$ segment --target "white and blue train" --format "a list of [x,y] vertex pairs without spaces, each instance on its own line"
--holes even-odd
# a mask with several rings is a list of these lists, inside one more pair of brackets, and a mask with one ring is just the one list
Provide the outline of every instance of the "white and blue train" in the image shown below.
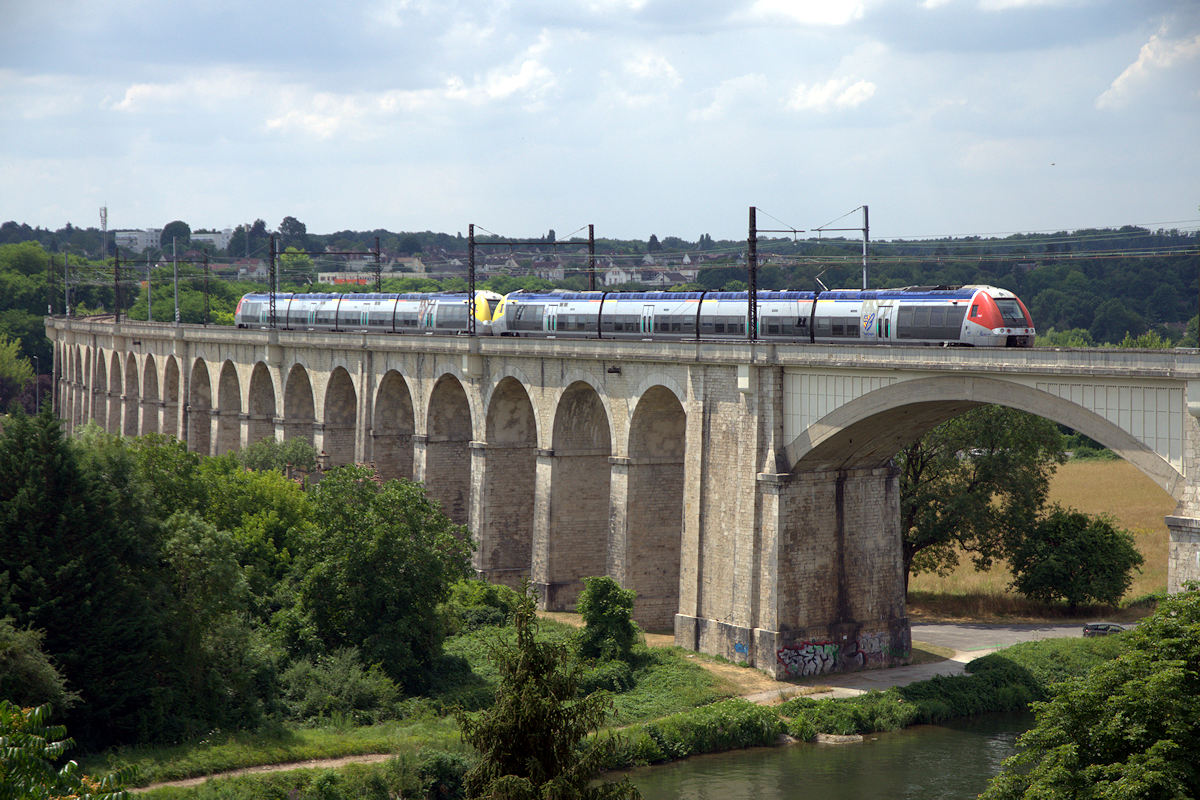
[[[1027,308],[1011,291],[978,285],[915,287],[876,290],[766,291],[757,292],[757,335],[759,339],[834,344],[944,345],[1030,347],[1036,333]],[[476,334],[507,336],[663,339],[745,339],[748,332],[748,293],[742,292],[697,291],[693,292],[516,292],[503,296],[490,292],[477,292],[475,306]],[[460,333],[468,331],[469,294],[276,294],[276,327],[289,329],[403,333]],[[250,294],[241,299],[234,319],[239,327],[270,327],[268,294]]]

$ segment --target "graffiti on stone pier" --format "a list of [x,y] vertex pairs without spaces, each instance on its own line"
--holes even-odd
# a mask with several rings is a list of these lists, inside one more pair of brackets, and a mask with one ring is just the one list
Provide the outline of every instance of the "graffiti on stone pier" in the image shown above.
[[789,677],[799,677],[824,674],[836,670],[839,658],[839,650],[837,644],[831,641],[804,641],[777,650],[777,658]]
[[777,650],[777,659],[789,677],[799,677],[824,674],[835,671],[843,671],[882,666],[892,661],[907,658],[909,653],[894,646],[888,633],[883,632],[864,635],[840,647],[836,642],[828,640],[820,641],[802,641]]

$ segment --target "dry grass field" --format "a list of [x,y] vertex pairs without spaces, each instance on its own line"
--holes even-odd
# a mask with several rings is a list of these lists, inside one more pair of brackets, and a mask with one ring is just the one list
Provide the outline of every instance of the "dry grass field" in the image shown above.
[[[1107,513],[1115,517],[1117,524],[1133,533],[1137,546],[1146,560],[1141,573],[1136,575],[1125,599],[1130,599],[1166,589],[1168,533],[1163,518],[1172,512],[1176,504],[1168,494],[1130,464],[1122,460],[1106,461],[1070,461],[1059,467],[1051,485],[1050,500],[1093,514]],[[956,571],[945,577],[928,574],[914,576],[910,581],[909,612],[915,617],[1045,617],[1046,609],[1026,601],[1008,590],[1009,575],[1006,566],[1000,565],[985,573],[975,571],[967,558]]]

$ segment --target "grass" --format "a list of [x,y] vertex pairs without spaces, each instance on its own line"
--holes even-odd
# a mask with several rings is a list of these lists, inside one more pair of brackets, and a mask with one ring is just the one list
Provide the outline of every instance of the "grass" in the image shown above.
[[265,731],[212,734],[200,741],[172,746],[118,748],[81,759],[83,771],[90,774],[103,773],[122,766],[133,765],[138,769],[138,784],[144,784],[213,774],[241,768],[266,764],[287,763],[363,754],[411,752],[424,747],[451,749],[459,746],[457,728],[451,718],[426,717],[421,719],[389,722],[366,727],[334,726],[315,728],[283,728]]
[[[426,749],[461,750],[457,726],[450,712],[455,706],[478,708],[490,703],[498,673],[488,657],[488,644],[501,635],[511,635],[511,629],[486,628],[450,638],[446,644],[440,683],[430,698],[406,701],[402,706],[407,718],[368,726],[340,724],[309,728],[285,725],[257,732],[213,733],[199,741],[174,746],[119,748],[82,759],[85,772],[99,773],[130,765],[137,767],[139,784],[202,776],[254,766],[379,753],[412,754]],[[731,685],[702,668],[690,654],[677,648],[639,648],[633,674],[636,683],[627,691],[613,695],[614,710],[608,724],[618,726],[649,721],[724,699],[735,693]],[[564,642],[575,634],[573,626],[542,619],[539,632],[546,638]]]
[[[1051,483],[1049,500],[1090,513],[1113,515],[1119,526],[1133,533],[1136,546],[1146,560],[1141,573],[1136,573],[1123,603],[1166,590],[1168,535],[1164,517],[1172,512],[1177,503],[1163,490],[1126,460],[1071,460],[1060,466]],[[909,614],[915,618],[972,619],[1043,619],[1067,616],[1064,609],[1030,601],[1008,589],[1011,577],[1006,564],[998,564],[986,572],[976,572],[969,559],[964,556],[958,568],[948,575],[925,574],[913,576],[909,582]],[[1102,607],[1083,608],[1073,617],[1107,616],[1130,620],[1144,615],[1144,610],[1133,606],[1117,611]]]

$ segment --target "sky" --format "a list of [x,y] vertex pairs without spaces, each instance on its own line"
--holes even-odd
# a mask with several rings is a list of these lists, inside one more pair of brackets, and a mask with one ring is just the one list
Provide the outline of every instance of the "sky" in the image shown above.
[[859,206],[870,206],[870,239],[1066,230],[1131,224],[1184,229],[1200,228],[1200,1],[1188,0],[348,0],[337,1],[0,0],[0,218],[50,228],[99,226],[99,208],[108,207],[108,229],[160,227],[178,218],[195,228],[228,228],[261,218],[274,230],[285,216],[296,216],[313,233],[358,230],[488,232],[521,239],[555,230],[560,239],[594,224],[597,238],[746,238],[749,206],[757,206],[760,229],[860,226]]

